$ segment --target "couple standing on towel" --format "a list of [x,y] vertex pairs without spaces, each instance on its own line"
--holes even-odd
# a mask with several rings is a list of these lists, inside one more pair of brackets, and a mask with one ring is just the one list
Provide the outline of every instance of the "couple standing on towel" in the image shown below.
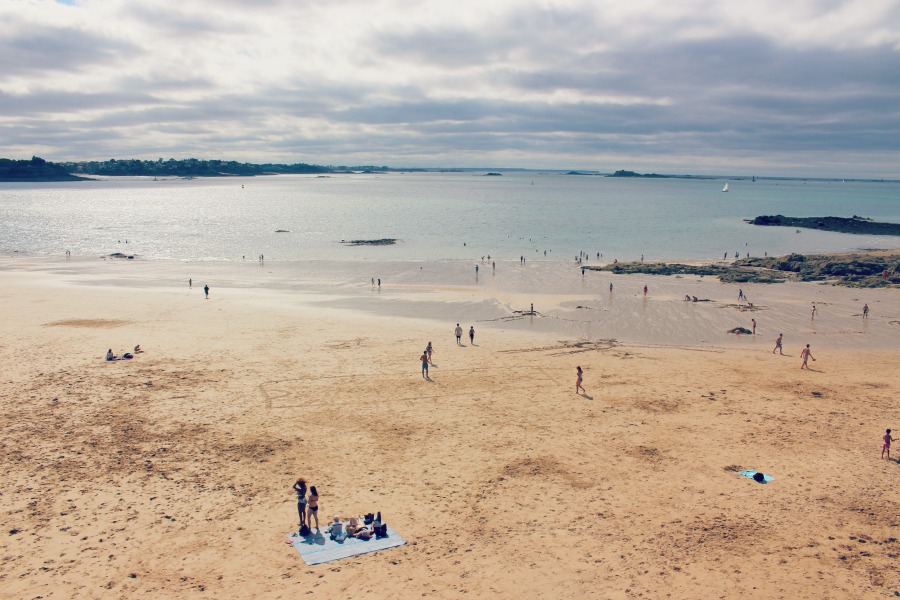
[[305,480],[301,477],[294,483],[293,488],[297,495],[298,505],[298,512],[300,520],[300,527],[306,526],[310,527],[313,519],[315,520],[316,530],[319,531],[318,510],[318,501],[319,497],[315,486],[310,486],[308,498],[307,497],[307,485]]

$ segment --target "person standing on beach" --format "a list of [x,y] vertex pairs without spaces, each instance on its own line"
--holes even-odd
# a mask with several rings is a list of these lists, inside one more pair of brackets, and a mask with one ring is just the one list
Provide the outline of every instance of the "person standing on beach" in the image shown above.
[[192,278],[189,278],[189,288],[192,288]]
[[738,300],[744,300],[745,298],[744,294],[742,290],[743,289],[739,289]]
[[204,285],[204,288],[205,298],[208,299],[209,289],[208,283],[207,285]]
[[576,371],[577,375],[576,384],[576,395],[579,389],[584,393],[587,391],[582,387],[583,377],[583,371],[581,367],[577,365]]
[[756,333],[756,323],[755,318],[753,318],[751,319],[752,325],[752,334],[755,335]]
[[293,486],[293,490],[296,492],[298,504],[297,506],[300,520],[299,526],[302,527],[307,524],[306,509],[307,499],[306,501],[307,486],[305,481],[302,477],[297,479]]
[[805,348],[801,351],[801,357],[803,360],[801,367],[802,370],[804,368],[809,369],[807,360],[811,358],[814,362],[816,359],[811,355],[810,344],[807,344]]
[[648,287],[646,284],[643,288],[643,292],[644,296],[646,296],[648,291]]
[[890,460],[890,446],[892,441],[897,441],[897,439],[891,437],[892,429],[886,429],[886,432],[883,437],[883,444],[881,458],[884,458],[886,452],[888,460]]
[[471,344],[474,345],[474,337],[475,335],[474,326],[470,326],[469,335]]
[[815,305],[813,302],[811,312],[811,318],[813,321],[817,313],[817,310]]
[[429,367],[428,358],[427,352],[423,352],[423,354],[420,358],[422,370],[422,374],[423,378],[427,379],[429,378],[428,371]]
[[782,356],[783,354],[783,350],[782,346],[783,342],[783,335],[784,334],[780,333],[775,342],[775,347],[772,352],[774,354],[777,349]]
[[609,286],[609,292],[612,293],[613,291],[613,283],[610,283]]
[[867,304],[868,303],[865,303],[863,309],[863,318],[866,319],[868,318],[869,308]]
[[456,341],[457,345],[461,345],[462,328],[461,327],[459,323],[458,323],[455,329],[455,331]]
[[307,525],[311,527],[312,519],[315,519],[316,527],[317,532],[320,528],[317,513],[319,508],[318,503],[319,497],[316,486],[310,486],[310,494],[308,498],[308,512]]

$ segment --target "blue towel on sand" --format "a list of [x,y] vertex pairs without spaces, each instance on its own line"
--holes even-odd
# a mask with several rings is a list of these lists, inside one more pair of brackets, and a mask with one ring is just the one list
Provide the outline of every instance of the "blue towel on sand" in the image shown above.
[[[752,470],[748,470],[740,471],[738,474],[752,479],[757,472],[758,471]],[[775,479],[773,477],[767,474],[763,474],[764,478],[764,482],[759,483],[767,483]]]
[[317,534],[313,533],[301,537],[297,531],[286,534],[289,541],[309,566],[337,560],[360,554],[368,553],[403,545],[408,543],[388,525],[387,529],[388,537],[363,540],[352,538],[348,538],[340,542],[331,540],[326,533]]

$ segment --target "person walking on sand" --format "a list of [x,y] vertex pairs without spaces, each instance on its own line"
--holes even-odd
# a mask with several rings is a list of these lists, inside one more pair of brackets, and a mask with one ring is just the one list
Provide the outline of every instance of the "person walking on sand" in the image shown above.
[[584,394],[587,391],[582,387],[583,377],[583,371],[581,367],[577,365],[576,371],[577,375],[576,384],[576,394],[578,394],[579,388]]
[[192,288],[192,278],[189,278],[189,288]]
[[745,298],[744,294],[742,290],[743,289],[739,289],[738,300],[744,300]]
[[868,318],[869,308],[867,304],[868,303],[865,303],[863,309],[863,318],[866,319]]
[[474,337],[475,335],[474,326],[470,326],[469,335],[471,344],[474,345]]
[[779,353],[778,354],[783,355],[783,346],[782,348],[783,340],[783,334],[779,332],[779,336],[776,339],[775,343],[775,347],[772,352],[774,354],[777,349]]
[[646,284],[643,288],[643,295],[646,296],[648,291],[648,288]]
[[805,348],[801,352],[801,357],[803,361],[801,367],[802,370],[804,368],[809,369],[807,360],[811,358],[814,362],[816,359],[811,355],[810,344],[807,344]]
[[317,532],[320,528],[317,513],[319,508],[318,503],[319,497],[316,486],[310,486],[310,493],[308,499],[308,509],[307,526],[311,526],[312,520],[315,519],[316,527]]
[[752,334],[755,335],[756,333],[756,323],[755,318],[753,318],[751,319],[752,325]]
[[209,290],[209,286],[208,285],[204,285],[204,290],[205,298],[208,299]]
[[816,305],[813,302],[811,312],[811,318],[813,321],[817,313]]
[[461,345],[462,328],[461,327],[459,323],[458,323],[455,329],[455,331],[456,341],[457,345]]
[[306,496],[307,490],[306,480],[301,477],[292,486],[297,495],[297,507],[300,521],[299,526],[302,527],[307,524],[306,506],[307,502]]
[[883,460],[886,452],[888,460],[890,460],[890,446],[892,441],[897,441],[897,439],[891,437],[891,429],[886,429],[886,432],[883,437],[883,443],[881,457]]
[[427,356],[428,362],[433,365],[432,355],[433,351],[432,341],[429,341],[426,348],[425,352]]
[[427,379],[429,378],[428,371],[429,367],[427,351],[426,350],[420,358],[422,370],[422,374],[423,378]]

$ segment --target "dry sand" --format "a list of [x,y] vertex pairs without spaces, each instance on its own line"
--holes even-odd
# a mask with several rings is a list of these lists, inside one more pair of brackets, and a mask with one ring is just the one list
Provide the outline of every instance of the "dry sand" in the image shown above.
[[[743,287],[759,311],[736,303],[736,287],[692,279],[620,277],[581,283],[574,271],[548,265],[504,283],[484,272],[478,284],[448,277],[445,286],[423,274],[432,268],[398,268],[379,293],[368,284],[369,265],[347,267],[350,274],[316,272],[317,287],[267,269],[254,275],[226,266],[5,259],[0,265],[2,440],[0,598],[198,597],[285,598],[311,592],[321,597],[724,598],[886,598],[900,591],[896,461],[878,458],[885,427],[900,431],[900,411],[894,401],[900,384],[900,298],[895,290],[864,291],[798,284]],[[309,568],[283,538],[298,523],[291,484],[300,475],[319,487],[322,518],[379,511],[410,545]],[[429,339],[435,347],[432,381],[422,380],[417,359]],[[727,326],[746,325],[753,315],[764,330],[756,338],[725,335]],[[147,351],[131,361],[104,362],[106,348],[121,352],[138,343]],[[455,322],[476,327],[475,345],[454,343]],[[766,486],[736,475],[738,468],[756,468],[776,477]],[[808,341],[817,360],[801,372],[799,350]],[[574,394],[576,364],[585,368],[586,395]],[[785,332],[785,356],[771,354],[776,329]],[[710,304],[683,303],[684,292],[712,298]],[[864,300],[873,308],[868,324],[858,315]],[[808,319],[811,300],[822,307],[814,323]],[[538,316],[515,315],[534,301]],[[199,288],[214,274],[209,301]],[[651,291],[646,303],[638,291],[648,281]]]

